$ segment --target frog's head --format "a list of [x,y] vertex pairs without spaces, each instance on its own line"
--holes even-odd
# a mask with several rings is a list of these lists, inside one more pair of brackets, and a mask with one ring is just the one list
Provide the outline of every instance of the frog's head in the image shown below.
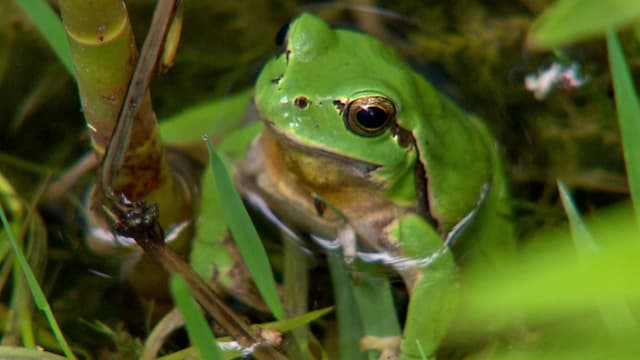
[[[407,114],[410,101],[415,101],[415,84],[413,72],[400,60],[393,50],[374,38],[349,30],[335,30],[318,18],[304,13],[292,22],[281,42],[284,51],[266,64],[257,81],[256,103],[270,132],[287,150],[290,164],[297,169],[298,175],[308,179],[318,177],[318,170],[333,173],[342,171],[360,182],[368,181],[392,194],[399,201],[415,199],[415,165],[417,154],[410,134],[398,126],[398,120]],[[317,159],[312,165],[311,157]]]

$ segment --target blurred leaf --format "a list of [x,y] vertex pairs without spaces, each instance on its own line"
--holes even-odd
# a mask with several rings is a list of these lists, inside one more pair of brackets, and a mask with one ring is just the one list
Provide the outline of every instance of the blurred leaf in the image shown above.
[[68,78],[64,75],[61,79],[60,72],[60,65],[56,64],[54,66],[50,66],[42,77],[38,79],[35,85],[24,98],[19,105],[11,122],[12,131],[15,131],[21,127],[26,119],[41,108],[56,95],[59,94]]
[[6,346],[0,346],[0,356],[4,359],[21,359],[54,360],[63,360],[68,359],[62,356],[55,354],[42,351],[43,350],[16,347]]
[[[599,252],[599,247],[581,217],[565,184],[559,180],[558,186],[563,206],[569,219],[572,237],[579,255],[584,256],[592,256]],[[599,310],[611,336],[615,338],[619,338],[624,336],[629,333],[637,333],[638,329],[637,322],[627,304],[623,301],[614,301],[607,303],[599,304]]]
[[[619,124],[627,173],[628,182],[635,211],[637,224],[640,226],[640,146],[638,142],[640,138],[640,106],[631,75],[625,61],[624,56],[617,37],[613,31],[607,31],[607,44],[615,97],[616,108],[618,115]],[[640,2],[634,2],[640,7]]]
[[562,203],[570,223],[572,237],[579,254],[586,255],[596,253],[598,252],[598,247],[588,230],[580,215],[566,186],[563,181],[558,181],[558,187]]
[[550,7],[540,16],[535,21],[529,35],[529,45],[538,48],[553,48],[567,45],[604,32],[611,28],[617,28],[629,24],[635,20],[640,19],[640,1],[616,0],[603,1],[595,0],[559,0]]
[[547,235],[540,241],[546,246],[526,250],[509,264],[504,272],[499,274],[489,271],[476,271],[470,279],[465,295],[465,307],[468,312],[466,320],[470,329],[478,322],[488,321],[503,313],[517,313],[533,320],[560,318],[585,311],[596,309],[599,304],[623,301],[633,304],[640,300],[640,289],[636,280],[640,273],[640,247],[637,242],[638,236],[635,225],[627,221],[625,225],[612,229],[607,239],[603,239],[601,251],[588,257],[579,258],[571,248],[566,246],[571,241],[567,236]]
[[221,205],[222,214],[230,230],[244,260],[260,293],[276,318],[280,319],[284,318],[284,310],[280,300],[272,270],[265,250],[254,226],[226,170],[224,163],[208,140],[207,144],[209,152],[211,169],[214,175],[215,188]]
[[7,210],[13,216],[18,218],[22,217],[24,211],[23,206],[20,201],[17,195],[15,190],[7,178],[0,171],[0,206],[5,206]]
[[[548,360],[594,360],[599,359],[603,360],[618,359],[636,359],[640,351],[640,345],[637,341],[609,346],[603,346],[597,343],[597,339],[590,338],[588,339],[582,338],[571,341],[567,346],[560,349],[543,344],[530,343],[520,348],[516,347],[501,349],[492,353],[486,358],[492,360],[537,360],[541,359]],[[567,334],[563,334],[559,337],[567,336]]]
[[201,201],[202,205],[200,215],[200,219],[196,224],[196,233],[189,258],[190,264],[197,273],[204,279],[210,279],[213,275],[216,269],[220,275],[217,280],[224,286],[230,286],[231,280],[229,277],[225,276],[234,263],[233,257],[222,241],[227,230],[227,226],[222,216],[222,212],[218,196],[215,190],[213,172],[206,168],[202,180]]
[[75,77],[75,70],[70,47],[63,25],[58,16],[44,0],[17,0],[17,3],[20,5],[36,27],[45,38],[57,56],[63,64],[71,76]]
[[[241,122],[250,104],[253,89],[247,89],[234,95],[201,103],[187,108],[176,114],[164,120],[160,124],[160,133],[163,140],[168,143],[177,144],[199,142],[204,135],[215,136],[224,136],[232,129],[242,125]],[[215,138],[213,143],[217,143]]]
[[219,360],[223,359],[221,351],[204,317],[200,311],[195,301],[192,297],[187,284],[183,278],[178,274],[173,274],[170,279],[171,291],[173,297],[184,318],[188,336],[198,349],[203,359]]

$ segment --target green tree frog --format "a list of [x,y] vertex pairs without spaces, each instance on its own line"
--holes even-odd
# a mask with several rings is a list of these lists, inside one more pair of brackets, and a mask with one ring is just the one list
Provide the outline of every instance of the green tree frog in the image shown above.
[[[482,122],[461,110],[403,62],[392,48],[367,35],[347,30],[335,30],[315,16],[303,14],[292,22],[282,40],[282,52],[266,64],[257,81],[255,101],[266,128],[252,144],[246,157],[237,169],[236,179],[242,192],[259,195],[279,218],[291,226],[316,236],[339,241],[346,256],[354,256],[362,249],[389,255],[389,264],[401,274],[410,294],[407,318],[398,354],[400,358],[420,358],[420,347],[430,355],[436,351],[455,313],[456,299],[464,288],[464,268],[471,263],[495,267],[512,246],[512,226],[506,218],[506,190],[498,147]],[[460,257],[453,256],[463,247],[465,255]]]

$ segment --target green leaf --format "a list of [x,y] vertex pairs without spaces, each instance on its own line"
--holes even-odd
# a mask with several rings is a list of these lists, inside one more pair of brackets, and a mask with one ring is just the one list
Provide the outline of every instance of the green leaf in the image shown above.
[[43,350],[18,347],[8,346],[0,346],[0,356],[4,359],[23,359],[46,360],[64,360],[67,358],[55,354],[42,351]]
[[[553,319],[566,319],[571,315],[577,316],[596,309],[601,304],[624,301],[630,304],[637,304],[640,300],[640,290],[636,280],[640,275],[640,268],[637,263],[640,258],[640,247],[637,242],[638,234],[635,224],[628,221],[624,224],[615,223],[616,228],[610,228],[599,252],[587,257],[577,256],[574,249],[568,246],[572,241],[564,234],[547,234],[539,240],[538,246],[529,246],[516,258],[507,263],[504,272],[478,271],[468,277],[463,304],[466,311],[465,324],[471,331],[476,326],[503,314],[516,313],[534,321],[543,321]],[[535,240],[529,239],[529,243],[536,244]]]
[[[640,144],[637,139],[640,139],[640,106],[630,73],[626,63],[624,57],[620,44],[616,35],[613,31],[607,31],[607,45],[612,76],[616,105],[626,167],[629,186],[632,200],[634,204],[636,220],[637,224],[640,225]],[[634,4],[640,4],[637,0]]]
[[230,96],[205,102],[191,106],[172,116],[163,120],[160,124],[160,135],[164,142],[175,144],[182,144],[195,143],[200,141],[204,135],[210,134],[212,136],[227,136],[230,131],[242,125],[242,121],[250,104],[253,93],[253,89],[251,88]]
[[183,278],[178,274],[172,274],[170,280],[171,292],[175,302],[184,318],[188,336],[198,349],[203,359],[222,360],[223,358],[222,353],[206,321],[189,291],[188,286]]
[[341,250],[330,250],[327,254],[327,259],[331,276],[337,316],[338,335],[337,339],[340,356],[340,359],[368,359],[367,353],[360,351],[358,340],[364,336],[364,327],[362,323],[362,319],[356,301],[352,284],[352,280]]
[[217,269],[219,276],[218,281],[224,286],[230,286],[232,280],[227,276],[235,261],[233,256],[222,241],[227,230],[227,226],[224,220],[221,216],[222,212],[218,196],[215,190],[213,172],[206,168],[202,181],[201,198],[202,208],[200,214],[202,221],[196,222],[196,233],[189,258],[190,264],[197,273],[204,279],[210,279]]
[[57,15],[51,8],[45,0],[17,0],[18,3],[29,17],[35,26],[45,38],[53,50],[56,55],[63,64],[71,76],[75,78],[75,71],[74,64],[71,53],[71,49],[62,23]]
[[529,42],[531,46],[539,48],[553,48],[563,46],[599,34],[604,34],[607,29],[616,28],[627,25],[640,18],[640,1],[618,0],[603,1],[599,0],[560,0],[555,3],[536,20],[529,35]]
[[212,143],[207,140],[211,168],[214,175],[214,182],[221,206],[222,215],[228,225],[240,252],[259,291],[276,318],[280,319],[284,318],[284,311],[278,293],[272,270],[265,250],[254,226],[237,192],[222,160],[213,147]]

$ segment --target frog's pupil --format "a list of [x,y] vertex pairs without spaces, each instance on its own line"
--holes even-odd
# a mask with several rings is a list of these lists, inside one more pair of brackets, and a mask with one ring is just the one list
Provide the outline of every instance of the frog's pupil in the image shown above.
[[375,129],[379,128],[385,124],[387,120],[387,116],[386,112],[382,109],[378,107],[374,106],[370,106],[365,108],[361,108],[356,115],[358,123],[365,128],[370,129]]

